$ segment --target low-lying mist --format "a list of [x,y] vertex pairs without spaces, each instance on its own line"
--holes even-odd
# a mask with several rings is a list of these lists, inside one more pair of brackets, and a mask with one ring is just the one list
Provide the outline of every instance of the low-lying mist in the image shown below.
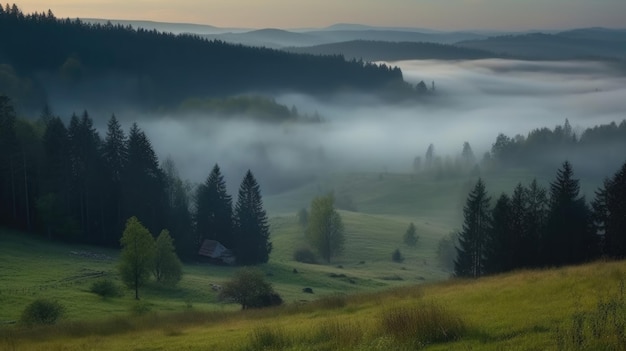
[[404,61],[391,63],[402,68],[406,80],[414,85],[423,79],[430,89],[434,81],[435,93],[415,103],[389,104],[383,103],[370,96],[338,96],[331,100],[320,101],[308,96],[289,94],[277,96],[277,101],[288,106],[296,106],[301,112],[311,114],[318,112],[324,119],[324,123],[263,123],[244,118],[223,118],[198,114],[181,117],[173,114],[135,118],[119,115],[125,121],[135,120],[148,136],[160,158],[171,157],[176,163],[182,177],[195,182],[203,182],[214,163],[219,163],[232,190],[238,185],[246,169],[250,168],[258,178],[265,193],[279,191],[329,172],[360,171],[409,172],[416,156],[423,156],[429,144],[434,143],[436,155],[460,155],[464,141],[469,142],[478,158],[491,148],[499,132],[512,137],[517,134],[525,135],[535,128],[561,126],[567,118],[577,134],[585,128],[614,121],[618,122],[626,118],[626,77],[606,63],[581,61],[567,62],[538,62],[503,60],[480,60],[475,61]]

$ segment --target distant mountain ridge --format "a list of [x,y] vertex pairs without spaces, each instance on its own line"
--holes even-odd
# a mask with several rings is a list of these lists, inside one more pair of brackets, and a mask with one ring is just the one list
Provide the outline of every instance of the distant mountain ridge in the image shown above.
[[603,59],[626,60],[626,30],[591,28],[593,29],[579,29],[552,34],[538,33],[519,35],[496,36],[480,40],[461,41],[455,45],[462,47],[490,51],[496,53],[526,59],[562,60],[567,59]]

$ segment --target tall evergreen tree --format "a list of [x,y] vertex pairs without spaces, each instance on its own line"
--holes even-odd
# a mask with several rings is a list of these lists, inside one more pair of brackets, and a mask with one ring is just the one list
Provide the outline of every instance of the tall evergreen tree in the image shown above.
[[573,177],[573,170],[570,163],[566,161],[558,172],[555,180],[550,185],[550,204],[542,255],[544,265],[561,265],[581,263],[596,256],[597,248],[597,239],[592,230],[590,211],[587,206],[584,198],[579,196],[579,181]]
[[269,240],[270,233],[267,216],[263,206],[259,185],[249,169],[243,180],[239,189],[238,198],[235,208],[235,231],[236,235],[235,250],[237,260],[240,264],[249,265],[263,263],[267,262],[272,248],[272,244]]
[[16,116],[11,99],[4,95],[0,95],[0,218],[3,223],[7,223],[13,226],[18,222],[17,213],[17,197],[16,193],[17,183],[17,157],[18,143],[15,128]]
[[[115,115],[112,115],[107,126],[107,132],[102,149],[106,178],[103,185],[106,189],[105,195],[106,199],[107,215],[105,219],[106,228],[105,233],[115,233],[120,231],[123,226],[123,197],[122,180],[128,160],[127,141],[120,124]],[[116,240],[114,235],[109,235],[103,239],[103,242],[109,245],[114,244]]]
[[526,189],[525,194],[526,203],[524,223],[525,242],[531,246],[525,249],[527,259],[524,265],[536,267],[541,265],[541,256],[544,233],[546,225],[548,213],[548,201],[546,189],[540,186],[535,178]]
[[166,218],[166,200],[164,176],[162,171],[159,166],[158,160],[150,142],[148,138],[142,130],[141,131],[135,122],[130,130],[127,142],[128,161],[124,171],[123,183],[125,205],[124,207],[125,215],[135,215],[141,218],[145,225],[150,231],[155,232],[163,227],[163,223]]
[[198,241],[193,231],[192,220],[190,209],[189,194],[191,186],[181,180],[174,163],[169,157],[163,161],[161,168],[164,172],[166,182],[168,210],[168,227],[171,228],[172,238],[177,242],[176,249],[177,253],[180,258],[187,261],[191,260],[196,257],[198,250]]
[[228,248],[234,248],[233,227],[232,198],[227,194],[226,185],[218,164],[216,164],[213,168],[205,183],[198,188],[196,200],[196,228],[197,234],[200,239],[209,239],[218,241]]
[[104,206],[101,200],[102,166],[100,149],[101,145],[101,140],[86,110],[80,118],[76,114],[72,116],[68,130],[72,195],[71,202],[73,215],[79,222],[83,233],[82,237],[85,242],[97,242],[96,236],[102,237],[102,213]]
[[514,268],[514,254],[517,248],[515,247],[513,234],[515,230],[511,200],[506,194],[502,194],[497,200],[492,213],[492,227],[485,245],[485,256],[484,260],[485,264],[485,274],[494,274],[509,271]]
[[455,275],[462,277],[468,277],[477,278],[483,275],[485,268],[484,258],[486,253],[487,241],[491,232],[492,222],[490,206],[490,199],[487,195],[484,182],[480,178],[469,195],[464,208],[464,222],[462,231],[459,234],[459,247],[457,247],[457,258],[455,262]]
[[594,218],[598,234],[603,234],[603,249],[604,253],[611,257],[621,259],[626,258],[626,162],[617,173],[611,178],[604,181],[603,187],[596,192],[596,197],[593,203]]

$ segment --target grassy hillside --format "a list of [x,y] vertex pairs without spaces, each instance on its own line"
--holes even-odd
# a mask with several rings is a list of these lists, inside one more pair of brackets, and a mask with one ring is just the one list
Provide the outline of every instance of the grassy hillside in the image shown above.
[[[215,349],[232,350],[404,350],[419,348],[429,350],[624,350],[625,319],[624,284],[626,265],[622,262],[600,262],[583,266],[540,271],[524,271],[472,281],[456,281],[393,289],[385,292],[354,295],[346,298],[333,297],[310,303],[256,311],[200,312],[195,308],[176,314],[149,313],[145,315],[90,323],[69,323],[41,329],[12,332],[0,329],[2,347],[8,349],[31,350],[61,349],[65,350],[100,349],[172,350],[176,349],[197,350]],[[425,335],[421,332],[411,330],[410,325],[432,326],[434,322],[437,328],[454,332],[452,340],[417,344],[414,335]],[[393,324],[394,317],[409,324]],[[422,340],[430,340],[427,334]]]

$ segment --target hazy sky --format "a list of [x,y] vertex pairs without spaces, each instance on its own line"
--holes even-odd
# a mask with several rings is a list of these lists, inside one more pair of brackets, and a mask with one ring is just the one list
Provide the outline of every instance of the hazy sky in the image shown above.
[[611,27],[625,27],[626,0],[384,0],[221,0],[27,0],[17,1],[23,12],[41,11],[52,9],[57,17],[74,17],[120,19],[132,19],[209,24],[221,27],[277,28],[319,27],[339,23],[357,23],[384,26],[406,26],[450,30],[463,29],[555,29],[598,26]]

